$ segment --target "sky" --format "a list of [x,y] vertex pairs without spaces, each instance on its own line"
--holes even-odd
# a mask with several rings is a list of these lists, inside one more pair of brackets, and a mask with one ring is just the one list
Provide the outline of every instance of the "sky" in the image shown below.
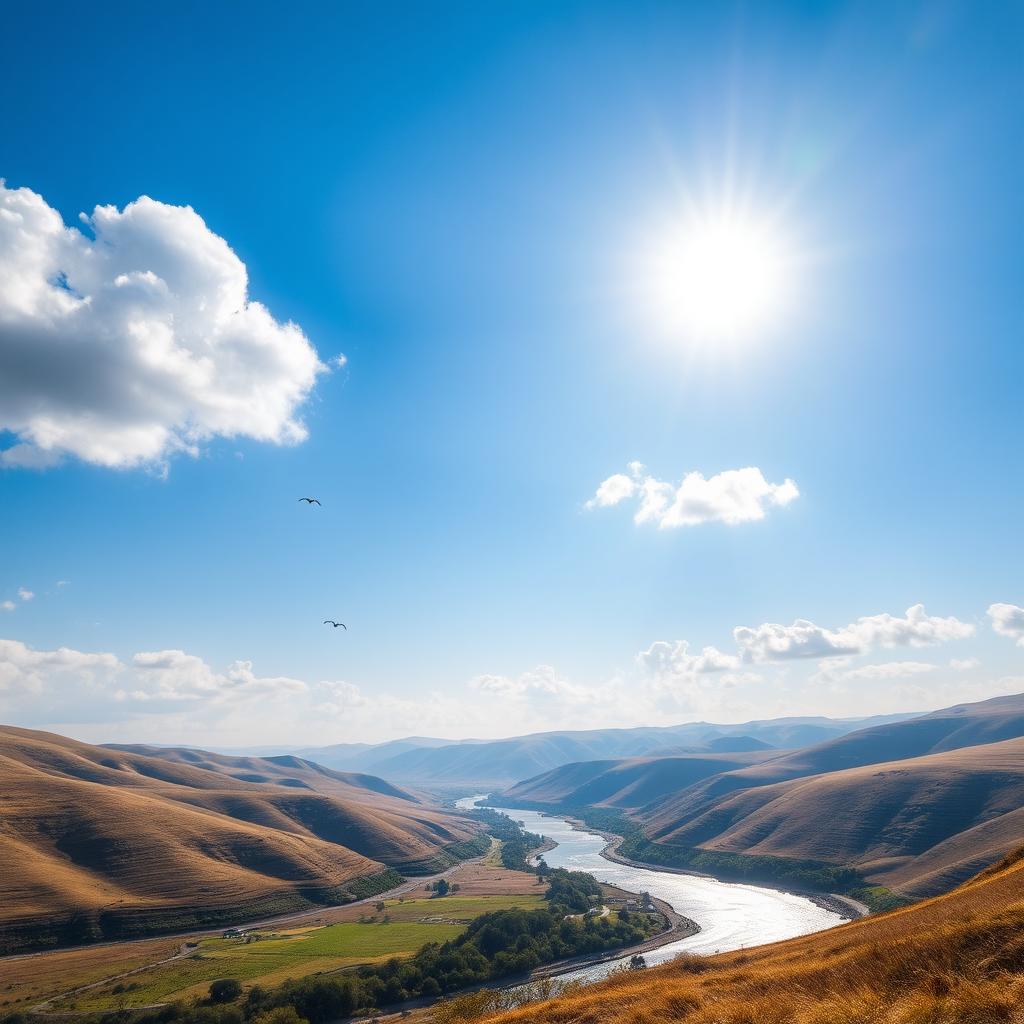
[[1023,223],[1024,10],[1016,3],[505,3],[295,3],[20,5],[4,14],[11,47],[0,66],[0,520],[0,720],[86,739],[228,745],[377,741],[408,734],[488,737],[551,729],[926,710],[1024,689],[1024,412],[1020,240]]

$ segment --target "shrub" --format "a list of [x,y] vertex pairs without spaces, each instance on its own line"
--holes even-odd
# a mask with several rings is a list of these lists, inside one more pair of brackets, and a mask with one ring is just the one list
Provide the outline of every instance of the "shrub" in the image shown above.
[[209,987],[209,998],[212,1003],[227,1003],[238,999],[242,992],[242,987],[238,980],[231,978],[214,980]]

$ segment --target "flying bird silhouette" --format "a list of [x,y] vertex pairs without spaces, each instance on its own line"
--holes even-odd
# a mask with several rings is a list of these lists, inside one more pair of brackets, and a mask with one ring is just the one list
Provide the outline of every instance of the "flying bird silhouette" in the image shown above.
[[314,503],[322,507],[321,503],[318,499],[309,497],[302,497],[297,500],[300,502],[304,501],[310,504]]
[[347,630],[347,626],[343,623],[332,620],[324,620],[324,624],[330,624],[333,628],[341,627]]

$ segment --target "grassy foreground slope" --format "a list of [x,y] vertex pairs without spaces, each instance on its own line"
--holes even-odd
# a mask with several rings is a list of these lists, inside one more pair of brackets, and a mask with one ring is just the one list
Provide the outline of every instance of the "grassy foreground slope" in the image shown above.
[[903,909],[863,919],[829,931],[760,948],[708,958],[686,958],[663,967],[621,974],[609,981],[548,1002],[535,1004],[493,1020],[542,1024],[850,1024],[1020,1024],[1024,1021],[1024,850],[949,893]]
[[470,852],[477,831],[473,822],[424,805],[409,794],[376,792],[352,779],[322,777],[314,790],[318,766],[286,765],[291,784],[269,775],[266,782],[245,780],[231,770],[84,744],[47,733],[0,726],[0,952],[243,920],[373,894],[397,881],[396,869],[408,873],[452,862],[453,854]]

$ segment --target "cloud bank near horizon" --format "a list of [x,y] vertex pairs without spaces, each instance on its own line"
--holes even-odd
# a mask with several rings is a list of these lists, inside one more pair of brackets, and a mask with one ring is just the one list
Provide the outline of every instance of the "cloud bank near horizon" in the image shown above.
[[15,639],[0,640],[0,719],[10,723],[62,731],[90,740],[127,739],[219,745],[298,742],[305,745],[353,740],[376,741],[407,734],[490,737],[545,731],[672,723],[700,718],[731,722],[796,714],[856,714],[924,710],[1024,689],[1024,676],[980,674],[977,658],[869,661],[871,656],[901,647],[917,650],[972,638],[975,627],[954,617],[929,616],[921,605],[913,605],[903,617],[884,614],[861,617],[847,626],[827,630],[809,621],[735,628],[736,652],[706,646],[698,650],[684,640],[654,642],[626,669],[596,683],[571,680],[544,663],[517,675],[479,674],[458,687],[409,696],[369,691],[350,680],[315,680],[261,675],[251,661],[239,659],[220,669],[183,650],[147,651],[127,656],[70,649],[39,650]]
[[308,435],[299,413],[320,374],[329,371],[297,324],[278,322],[262,304],[249,298],[247,269],[225,240],[214,233],[191,207],[173,206],[143,196],[123,208],[97,206],[91,216],[81,215],[85,231],[65,226],[60,214],[29,188],[8,189],[0,179],[0,429],[11,432],[17,441],[0,452],[0,467],[44,467],[67,457],[114,469],[161,465],[176,453],[198,454],[203,444],[215,438],[244,438],[281,445],[298,443]]

